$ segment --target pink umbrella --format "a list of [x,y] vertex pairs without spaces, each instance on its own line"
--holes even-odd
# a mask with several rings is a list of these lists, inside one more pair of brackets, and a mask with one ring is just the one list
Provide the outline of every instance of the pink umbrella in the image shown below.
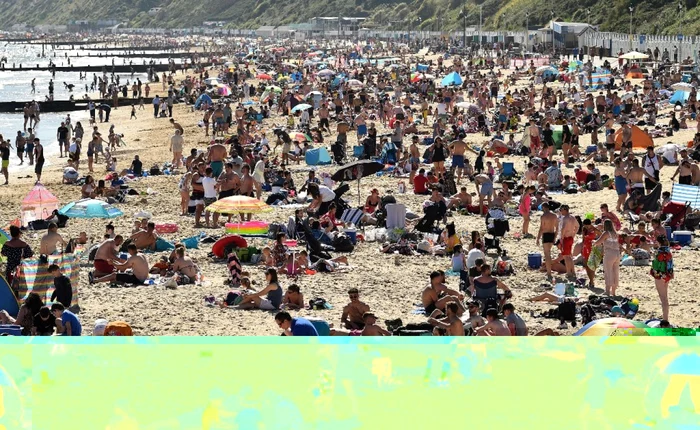
[[257,75],[257,78],[261,80],[272,80],[272,77],[270,75],[263,73],[261,73]]

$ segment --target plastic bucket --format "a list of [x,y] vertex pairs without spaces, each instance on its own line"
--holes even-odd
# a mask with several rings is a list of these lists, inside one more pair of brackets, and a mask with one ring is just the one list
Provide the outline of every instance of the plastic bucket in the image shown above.
[[539,253],[528,253],[528,267],[535,270],[540,268],[542,264],[542,255]]
[[673,239],[679,243],[680,245],[685,246],[689,245],[692,241],[692,233],[689,231],[679,231],[681,230],[673,232]]

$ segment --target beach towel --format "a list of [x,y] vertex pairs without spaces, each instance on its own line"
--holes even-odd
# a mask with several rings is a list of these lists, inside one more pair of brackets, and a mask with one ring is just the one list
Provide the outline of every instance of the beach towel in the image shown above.
[[156,247],[155,251],[158,252],[162,251],[166,251],[175,249],[175,248],[174,244],[164,239],[159,237],[156,242]]
[[51,297],[54,287],[54,277],[48,272],[48,268],[51,264],[55,264],[59,266],[62,273],[70,279],[72,288],[72,299],[71,306],[79,305],[78,295],[78,291],[80,267],[80,251],[73,254],[64,254],[52,256],[48,256],[48,261],[45,263],[40,263],[39,258],[24,259],[20,267],[18,299],[23,302],[31,292],[38,293],[44,302],[50,302]]
[[588,268],[595,271],[601,263],[603,258],[603,250],[602,246],[596,246],[592,248],[587,264]]

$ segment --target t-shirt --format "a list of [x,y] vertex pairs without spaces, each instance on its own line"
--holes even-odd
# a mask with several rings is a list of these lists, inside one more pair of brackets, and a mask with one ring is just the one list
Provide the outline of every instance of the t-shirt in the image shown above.
[[513,324],[515,325],[515,336],[527,336],[528,334],[527,327],[525,323],[520,316],[514,313],[510,313],[506,318],[506,322],[508,325]]
[[53,314],[49,314],[49,317],[45,320],[42,319],[38,312],[33,318],[33,325],[36,329],[38,335],[49,335],[53,334],[55,323],[56,318]]
[[425,193],[427,190],[426,184],[428,183],[428,178],[422,175],[418,175],[414,177],[414,193]]
[[217,178],[207,177],[202,178],[202,186],[204,190],[204,198],[217,198],[216,188],[215,187],[217,182]]
[[2,160],[9,160],[10,153],[10,149],[7,147],[0,147],[0,155]]
[[[62,314],[61,319],[64,326],[69,322],[71,326],[71,331],[70,336],[80,336],[82,332],[82,328],[81,324],[76,315],[69,311],[65,310]],[[65,332],[64,335],[68,335]]]
[[314,326],[309,320],[302,318],[292,318],[290,330],[294,336],[318,336],[318,332]]
[[51,302],[58,302],[64,305],[66,308],[71,306],[72,298],[72,287],[70,279],[64,275],[60,275],[54,279],[54,285],[55,289],[51,297]]
[[583,169],[581,169],[575,173],[577,183],[580,185],[586,184],[588,176],[592,173],[590,171]]
[[476,267],[476,260],[481,259],[485,261],[485,257],[484,252],[478,249],[471,249],[467,255],[467,267],[470,269]]
[[58,127],[57,132],[58,136],[60,140],[66,140],[69,132],[68,128],[64,126],[60,126],[62,127]]
[[336,196],[336,194],[329,188],[325,186],[321,185],[319,188],[321,198],[324,203],[330,202],[334,200]]

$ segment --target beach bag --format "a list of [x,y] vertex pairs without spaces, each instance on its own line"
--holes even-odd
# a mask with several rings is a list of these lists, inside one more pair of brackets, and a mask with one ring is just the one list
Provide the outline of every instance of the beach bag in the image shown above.
[[162,175],[162,173],[160,167],[157,165],[155,165],[151,167],[149,171],[149,175],[154,176]]
[[582,304],[580,311],[580,312],[582,319],[582,325],[585,325],[596,319],[596,314],[591,304],[587,303],[583,305]]
[[332,243],[333,248],[338,252],[346,252],[348,253],[354,251],[354,246],[351,241],[347,236],[343,234],[338,234],[335,238]]
[[227,306],[235,306],[239,304],[243,301],[243,297],[239,292],[235,291],[230,291],[227,295],[225,301],[225,302]]
[[594,271],[598,268],[602,261],[603,257],[603,248],[600,246],[594,246],[591,251],[587,264],[588,268]]
[[326,299],[322,298],[315,298],[309,301],[309,308],[312,310],[322,310],[331,309],[330,305],[327,303]]

